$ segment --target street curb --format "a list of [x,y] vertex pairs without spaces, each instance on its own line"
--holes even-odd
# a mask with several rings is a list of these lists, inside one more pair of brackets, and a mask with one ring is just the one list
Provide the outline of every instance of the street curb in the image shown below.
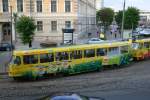
[[0,72],[0,75],[8,75],[8,72]]

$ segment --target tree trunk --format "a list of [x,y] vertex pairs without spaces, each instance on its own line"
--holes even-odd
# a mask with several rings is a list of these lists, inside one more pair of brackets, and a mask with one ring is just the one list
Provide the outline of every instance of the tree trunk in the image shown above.
[[33,47],[32,46],[32,41],[30,41],[29,44],[29,48]]

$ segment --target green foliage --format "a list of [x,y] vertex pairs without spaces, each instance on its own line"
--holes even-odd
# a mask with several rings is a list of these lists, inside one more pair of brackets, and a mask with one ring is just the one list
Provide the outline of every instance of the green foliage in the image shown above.
[[118,11],[115,17],[115,19],[119,27],[120,26],[121,28],[122,22],[123,11]]
[[20,38],[23,44],[27,44],[31,43],[32,39],[33,41],[34,32],[36,28],[36,26],[33,19],[31,17],[25,16],[21,16],[18,20],[16,24],[16,27],[18,34],[19,32]]
[[100,21],[104,24],[103,25],[107,27],[108,26],[112,23],[114,15],[114,11],[110,8],[104,8],[98,11],[97,12],[97,16],[96,14],[97,18],[97,22]]
[[100,20],[102,26],[104,26],[104,39],[106,39],[106,34],[105,36],[106,30],[107,30],[109,25],[111,25],[111,24],[113,20],[114,14],[114,10],[110,8],[104,8],[102,9],[98,11],[97,10],[96,18],[98,25]]
[[134,29],[137,27],[139,19],[140,19],[139,12],[139,10],[133,7],[129,7],[126,12],[125,15],[125,27],[124,25],[125,29],[132,29],[132,25]]
[[[139,19],[140,19],[139,12],[139,10],[137,8],[133,7],[129,7],[125,12],[125,19],[124,28],[127,29],[132,29],[132,26],[134,30],[136,27],[137,27]],[[117,24],[121,27],[122,19],[123,11],[119,11],[119,13],[118,11],[115,17],[116,17]]]

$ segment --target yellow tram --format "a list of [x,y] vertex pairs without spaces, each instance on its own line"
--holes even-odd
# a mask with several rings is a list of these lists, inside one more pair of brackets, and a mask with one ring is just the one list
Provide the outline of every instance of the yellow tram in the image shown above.
[[31,79],[35,79],[39,77],[43,77],[44,75],[59,74],[59,73],[64,74],[73,74],[86,72],[93,71],[97,71],[101,70],[104,65],[114,65],[112,64],[118,65],[125,64],[129,63],[131,55],[130,51],[131,43],[132,42],[126,41],[121,41],[117,42],[113,42],[98,44],[91,44],[79,45],[63,47],[52,48],[44,49],[21,50],[14,51],[13,54],[13,58],[9,66],[9,76],[15,78],[13,79],[18,79],[24,77]]

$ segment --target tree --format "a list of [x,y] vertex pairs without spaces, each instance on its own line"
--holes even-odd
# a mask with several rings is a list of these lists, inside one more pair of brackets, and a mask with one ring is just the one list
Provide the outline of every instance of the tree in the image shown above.
[[[98,25],[100,21],[102,24],[103,27],[104,25],[104,33],[106,33],[106,29],[107,31],[109,24],[110,26],[113,20],[114,15],[114,11],[110,8],[104,8],[98,11],[97,12],[97,16],[96,14],[97,20]],[[105,34],[104,37],[105,38],[106,38]]]
[[16,25],[16,27],[18,34],[19,32],[20,38],[23,44],[29,44],[29,47],[32,47],[32,42],[34,34],[34,32],[36,28],[36,26],[33,19],[30,17],[26,16],[22,16],[17,20]]
[[133,29],[131,28],[135,29],[138,25],[138,22],[140,18],[139,14],[139,10],[138,9],[133,7],[129,7],[125,13],[125,27],[124,25],[125,29]]
[[[128,7],[128,8],[125,12],[125,19],[124,28],[127,29],[133,29],[131,28],[135,29],[138,25],[138,22],[140,18],[139,14],[139,10],[137,8],[133,7]],[[122,19],[123,11],[119,11],[119,13],[118,11],[115,17],[118,25],[121,27]]]
[[122,24],[122,21],[123,11],[118,11],[116,14],[115,18],[117,23],[120,28]]
[[97,12],[97,22],[100,21],[104,24],[103,25],[107,27],[108,26],[112,23],[114,15],[114,11],[110,8],[104,8],[98,11]]

